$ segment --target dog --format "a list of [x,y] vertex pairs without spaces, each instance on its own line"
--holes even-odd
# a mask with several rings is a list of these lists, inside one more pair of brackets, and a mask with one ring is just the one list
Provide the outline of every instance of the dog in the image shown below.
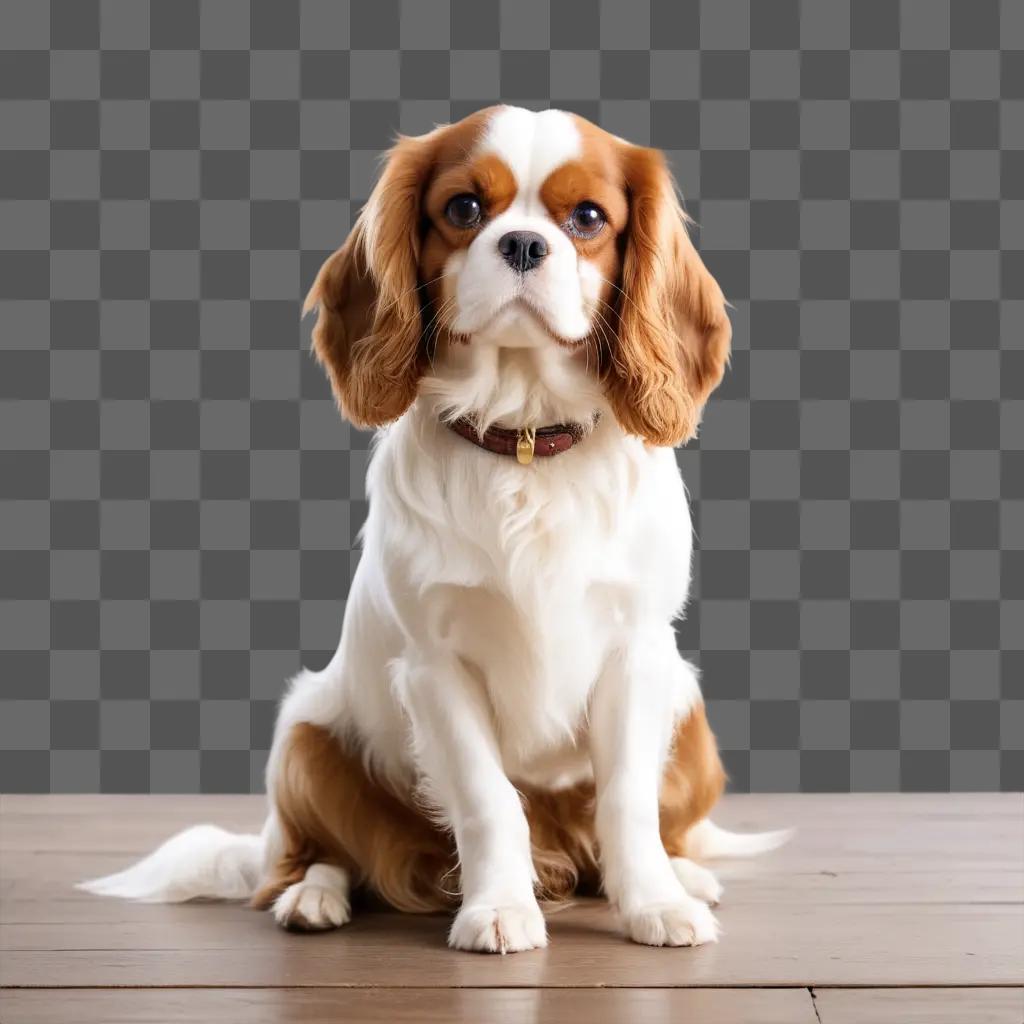
[[695,436],[703,407],[726,371],[732,332],[722,291],[697,254],[663,154],[625,141],[568,112],[499,106],[395,144],[349,237],[321,268],[305,305],[317,314],[312,343],[344,417],[362,428],[379,428],[366,484],[371,503],[337,653],[324,670],[300,672],[281,703],[266,774],[270,808],[261,836],[235,836],[210,825],[189,829],[129,870],[82,886],[92,892],[144,900],[249,899],[290,929],[327,930],[349,921],[351,889],[362,886],[401,911],[455,910],[448,943],[456,949],[506,953],[547,945],[543,900],[562,901],[580,889],[603,890],[633,941],[683,947],[716,940],[719,882],[698,860],[766,851],[786,838],[782,833],[734,835],[707,820],[725,779],[693,666],[679,655],[673,624],[688,600],[692,541],[687,496],[672,448]]

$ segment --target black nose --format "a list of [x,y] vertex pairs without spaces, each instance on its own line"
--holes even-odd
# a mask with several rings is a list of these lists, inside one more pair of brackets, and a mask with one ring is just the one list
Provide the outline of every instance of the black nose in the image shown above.
[[497,244],[499,251],[508,264],[514,269],[524,273],[537,267],[548,253],[548,246],[544,238],[536,232],[524,231],[513,231],[502,235]]

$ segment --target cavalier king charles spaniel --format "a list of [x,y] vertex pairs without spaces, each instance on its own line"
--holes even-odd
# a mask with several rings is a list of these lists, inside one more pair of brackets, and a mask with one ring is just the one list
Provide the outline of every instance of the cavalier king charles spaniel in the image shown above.
[[679,655],[673,623],[688,600],[692,539],[687,497],[672,448],[694,437],[705,401],[723,377],[732,334],[722,291],[697,255],[663,155],[613,136],[574,114],[500,106],[396,143],[347,241],[322,265],[305,307],[318,313],[312,342],[344,417],[360,427],[379,428],[368,475],[369,511],[337,653],[324,670],[300,672],[281,703],[267,772],[270,812],[260,836],[237,836],[206,825],[183,832],[131,869],[84,885],[93,892],[138,899],[247,898],[291,929],[329,929],[350,920],[350,891],[361,886],[402,911],[456,910],[448,941],[454,948],[505,953],[547,945],[542,902],[563,900],[580,889],[603,890],[632,940],[653,945],[691,946],[714,940],[720,884],[697,860],[769,850],[784,834],[735,835],[707,820],[725,779],[693,666]]

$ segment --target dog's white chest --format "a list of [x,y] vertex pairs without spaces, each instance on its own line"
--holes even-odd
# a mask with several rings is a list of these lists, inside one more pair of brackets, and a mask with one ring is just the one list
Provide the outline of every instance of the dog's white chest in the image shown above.
[[485,588],[468,588],[457,595],[454,611],[462,625],[457,638],[460,655],[487,691],[508,772],[537,782],[536,772],[549,773],[541,764],[553,758],[558,763],[549,769],[557,774],[565,770],[558,752],[578,749],[586,756],[586,710],[590,694],[599,677],[615,637],[615,603],[602,585],[583,588],[549,586],[545,591],[537,590],[532,600],[514,602],[505,595]]
[[628,574],[627,530],[606,530],[599,509],[577,507],[571,493],[555,491],[542,501],[525,489],[504,492],[501,513],[491,521],[493,535],[487,540],[492,570],[479,585],[460,588],[451,596],[454,603],[450,621],[459,623],[457,643],[462,659],[472,666],[489,697],[508,772],[531,779],[554,756],[553,772],[563,772],[559,752],[586,751],[586,708],[611,650],[620,643],[637,584]]
[[375,493],[367,535],[367,560],[380,565],[388,604],[402,626],[389,656],[401,659],[409,670],[429,659],[452,659],[473,678],[486,697],[507,774],[523,781],[554,785],[582,772],[589,761],[587,715],[590,698],[612,656],[626,649],[645,622],[666,622],[685,599],[690,555],[690,526],[683,488],[671,452],[647,450],[601,427],[576,450],[526,466],[469,448],[464,440],[443,434],[438,440],[452,456],[442,470],[409,456],[416,451],[414,438],[400,444],[409,428],[400,423],[375,457]]

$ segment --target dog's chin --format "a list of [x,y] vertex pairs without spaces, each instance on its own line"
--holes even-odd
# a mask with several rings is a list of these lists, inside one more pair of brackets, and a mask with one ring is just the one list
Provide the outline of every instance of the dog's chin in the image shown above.
[[576,330],[568,330],[547,312],[524,297],[517,297],[505,303],[471,330],[460,330],[456,321],[455,332],[465,337],[471,336],[481,341],[508,347],[530,348],[552,343],[571,350],[581,347],[591,328],[580,320]]

